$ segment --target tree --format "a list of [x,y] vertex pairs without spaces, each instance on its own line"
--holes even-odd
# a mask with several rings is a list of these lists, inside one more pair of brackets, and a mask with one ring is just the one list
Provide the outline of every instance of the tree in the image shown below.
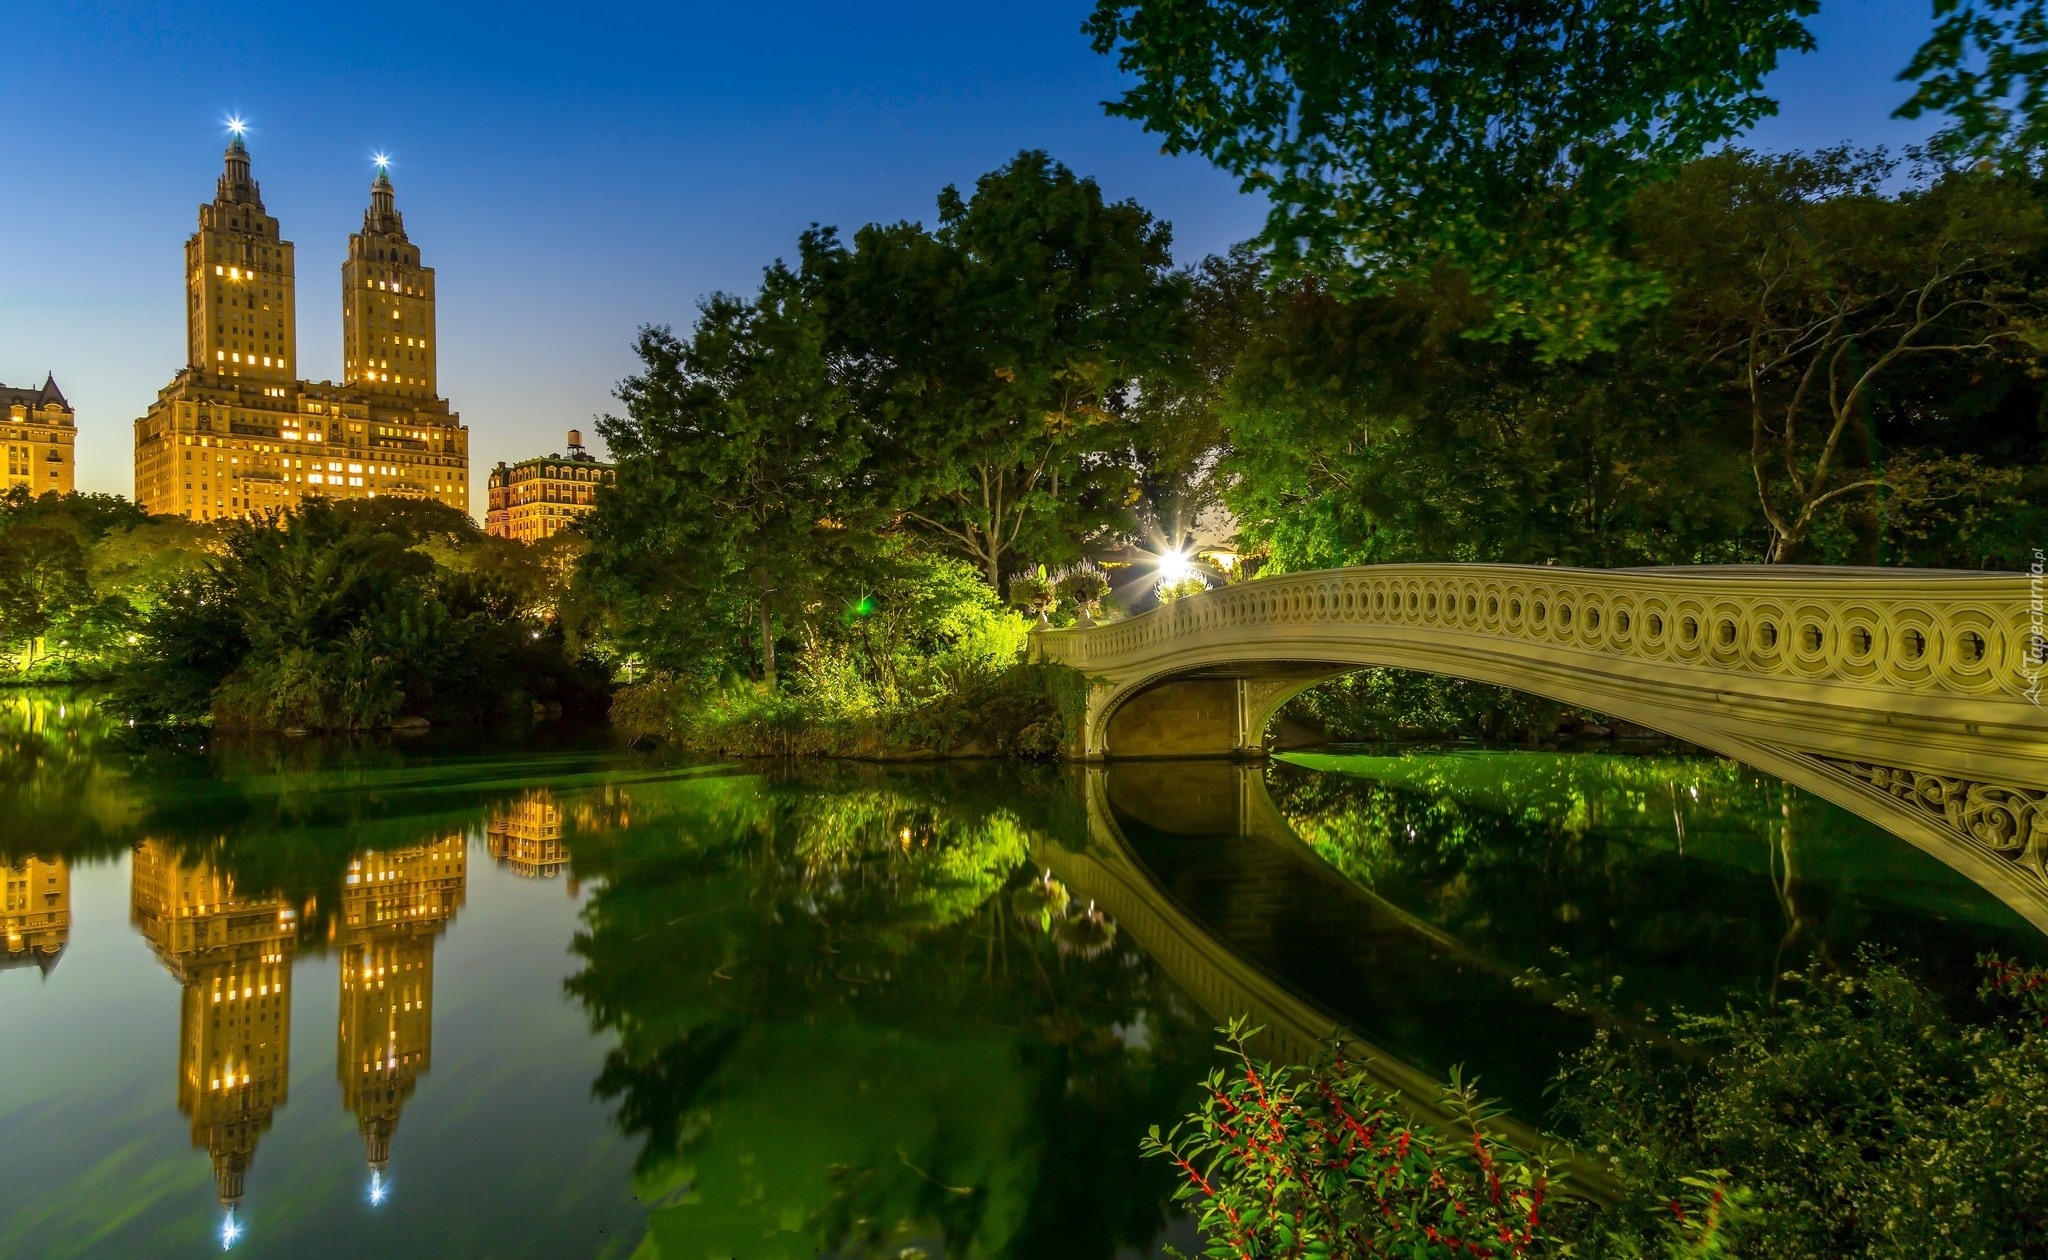
[[1755,525],[1744,504],[1744,448],[1731,437],[1713,390],[1696,388],[1684,348],[1652,339],[1656,322],[1631,328],[1626,350],[1569,363],[1542,363],[1527,343],[1495,344],[1464,335],[1488,318],[1484,303],[1449,279],[1434,286],[1407,286],[1385,296],[1342,302],[1312,280],[1283,282],[1272,292],[1220,395],[1232,447],[1224,461],[1226,497],[1249,545],[1266,548],[1269,564],[1282,571],[1346,564],[1437,560],[1605,565],[1733,561]]
[[519,589],[471,566],[438,563],[435,554],[487,546],[467,514],[432,503],[378,500],[338,503],[317,500],[265,523],[230,523],[219,528],[219,552],[202,570],[160,590],[143,618],[119,679],[122,708],[137,717],[188,722],[210,716],[220,724],[261,728],[362,729],[412,715],[439,721],[471,721],[524,713],[535,699],[580,704],[595,687],[565,656],[561,637]]
[[1938,147],[1956,157],[2015,160],[2020,169],[2029,169],[2048,145],[2048,6],[2041,0],[1935,0],[1936,29],[1899,77],[1919,84],[1914,94],[1894,115],[1913,119],[1934,112],[1949,114],[1954,122],[1937,140]]
[[1131,401],[1131,383],[1176,347],[1186,283],[1170,269],[1170,229],[1133,202],[1106,203],[1098,186],[1037,151],[979,179],[970,198],[950,186],[940,194],[937,230],[910,224],[865,227],[849,249],[827,230],[805,238],[805,272],[819,277],[831,324],[833,361],[875,439],[871,470],[905,520],[939,545],[971,560],[998,589],[1006,561],[1020,552],[1054,560],[1120,501],[1120,469],[1097,455]]
[[51,522],[17,524],[0,534],[0,639],[19,652],[18,670],[27,674],[45,653],[46,642],[53,629],[70,616],[93,603],[84,550],[74,533]]
[[720,293],[706,300],[687,343],[661,327],[643,328],[637,347],[645,369],[618,389],[628,415],[604,418],[598,425],[619,462],[619,477],[590,520],[592,578],[616,600],[623,636],[651,662],[687,672],[734,661],[738,627],[751,623],[758,631],[761,676],[772,687],[776,679],[776,616],[797,614],[833,585],[848,552],[869,538],[868,500],[855,476],[866,450],[862,429],[826,368],[823,328],[804,277],[778,264],[768,269],[760,294],[751,301]]
[[[1859,496],[1926,497],[1956,469],[1930,468],[1919,451],[1876,455],[1873,411],[1883,392],[1920,360],[1963,360],[1979,373],[1998,357],[2031,364],[2038,353],[2048,222],[2040,196],[2027,181],[1989,173],[1941,168],[1895,196],[1883,191],[1897,164],[1881,154],[1835,150],[1770,158],[1729,153],[1695,164],[1680,181],[1645,195],[1634,217],[1677,285],[1675,308],[1680,323],[1714,348],[1705,365],[1740,394],[1749,431],[1749,467],[1771,538],[1765,560],[1796,558],[1827,507]],[[1939,411],[1968,387],[1953,381],[1918,407]]]
[[1341,296],[1376,295],[1449,266],[1467,272],[1493,309],[1492,334],[1529,334],[1549,356],[1575,357],[1615,345],[1614,329],[1662,299],[1657,278],[1624,255],[1622,221],[1632,195],[1776,110],[1760,85],[1783,53],[1813,46],[1804,24],[1819,0],[1738,0],[1706,7],[1689,0],[1543,0],[1514,4],[1356,4],[1325,0],[1100,0],[1086,26],[1096,48],[1138,79],[1108,109],[1163,135],[1169,152],[1200,152],[1271,204],[1261,243],[1283,276],[1319,275]]
[[[95,544],[139,526],[147,517],[126,500],[110,495],[31,495],[25,487],[16,487],[0,498],[0,644],[17,655],[18,669],[25,674],[56,654],[69,663],[103,654],[108,639],[124,626],[131,607],[114,593],[97,589],[91,568]],[[65,650],[53,654],[51,640]]]

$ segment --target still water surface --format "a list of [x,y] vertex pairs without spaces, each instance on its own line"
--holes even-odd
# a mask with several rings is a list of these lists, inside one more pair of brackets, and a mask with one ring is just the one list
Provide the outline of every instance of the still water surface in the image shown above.
[[[1138,1136],[1188,1109],[1224,1006],[1301,998],[1399,1060],[1434,1074],[1460,1062],[1525,1116],[1541,1121],[1543,1085],[1585,1030],[1549,1002],[1571,976],[1624,976],[1627,1001],[1700,1003],[1872,944],[1899,950],[1960,991],[1980,949],[2041,958],[2038,936],[1942,864],[1832,807],[1723,760],[1676,755],[1462,748],[1302,756],[1258,772],[1218,763],[1151,763],[1094,771],[1006,766],[678,766],[587,736],[548,733],[145,746],[77,698],[0,698],[0,1215],[0,1255],[464,1256],[1141,1256],[1186,1233],[1162,1170],[1137,1159]],[[1126,871],[1116,916],[1104,872]]]

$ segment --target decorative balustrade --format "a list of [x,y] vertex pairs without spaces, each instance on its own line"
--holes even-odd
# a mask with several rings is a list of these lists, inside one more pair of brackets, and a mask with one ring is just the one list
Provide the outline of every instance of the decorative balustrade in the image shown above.
[[1402,565],[1320,571],[1255,580],[1202,593],[1128,620],[1089,628],[1041,632],[1045,656],[1089,671],[1168,647],[1177,639],[1217,631],[1302,627],[1408,628],[1470,634],[1641,660],[1766,676],[1855,683],[1964,696],[2026,693],[2048,652],[2030,616],[2025,576],[1826,569],[1654,569],[1594,571],[1531,566]]

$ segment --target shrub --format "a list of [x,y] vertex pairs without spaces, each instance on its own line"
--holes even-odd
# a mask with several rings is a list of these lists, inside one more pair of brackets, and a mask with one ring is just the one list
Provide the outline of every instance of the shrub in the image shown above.
[[1551,1202],[1554,1187],[1541,1160],[1484,1135],[1487,1113],[1455,1074],[1444,1095],[1463,1138],[1406,1120],[1396,1101],[1336,1057],[1299,1071],[1275,1067],[1246,1054],[1243,1021],[1226,1028],[1232,1065],[1211,1074],[1203,1107],[1162,1138],[1155,1126],[1144,1148],[1182,1170],[1178,1198],[1196,1209],[1211,1257],[1544,1256],[1637,1260],[1644,1256],[1904,1259],[2048,1256],[2048,970],[1986,957],[1980,1022],[1959,1021],[1936,994],[1897,964],[1866,955],[1856,975],[1809,974],[1797,1000],[1738,999],[1715,1015],[1678,1014],[1670,1026],[1610,1022],[1563,1069],[1554,1116],[1584,1154],[1605,1164],[1619,1199],[1607,1208]]
[[1699,1167],[1726,1167],[1752,1198],[1754,1216],[1739,1254],[1785,1260],[1826,1257],[2037,1257],[2048,1253],[2048,971],[1989,958],[1975,1023],[1957,1019],[1935,993],[1896,963],[1866,956],[1856,974],[1800,977],[1798,997],[1774,1002],[1745,998],[1712,1015],[1678,1015],[1665,1040],[1604,1031],[1561,1074],[1556,1117],[1582,1148],[1603,1158],[1634,1195],[1606,1223],[1615,1246],[1640,1245],[1646,1225],[1668,1212],[1660,1187]]
[[1449,1136],[1408,1119],[1395,1098],[1337,1055],[1299,1072],[1249,1055],[1244,1042],[1257,1031],[1240,1019],[1224,1028],[1231,1064],[1210,1074],[1202,1108],[1162,1137],[1156,1125],[1142,1144],[1146,1154],[1171,1161],[1183,1175],[1175,1197],[1196,1208],[1209,1255],[1217,1258],[1525,1255],[1543,1236],[1550,1177],[1542,1163],[1501,1144],[1485,1132],[1486,1113],[1471,1086],[1453,1079],[1444,1099],[1464,1121],[1466,1137]]

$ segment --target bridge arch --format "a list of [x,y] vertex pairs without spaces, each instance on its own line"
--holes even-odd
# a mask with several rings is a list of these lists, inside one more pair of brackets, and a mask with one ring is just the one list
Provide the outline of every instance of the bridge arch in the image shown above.
[[1319,571],[1225,586],[1120,623],[1037,633],[1041,658],[1075,667],[1090,678],[1089,705],[1075,757],[1262,756],[1265,726],[1282,702],[1317,682],[1371,666],[1401,667],[1505,686],[1634,721],[1746,762],[1853,810],[1951,864],[2048,932],[2048,725],[2041,660],[2048,655],[2027,576],[1926,571],[1745,566],[1617,570],[1478,565],[1395,565]]

